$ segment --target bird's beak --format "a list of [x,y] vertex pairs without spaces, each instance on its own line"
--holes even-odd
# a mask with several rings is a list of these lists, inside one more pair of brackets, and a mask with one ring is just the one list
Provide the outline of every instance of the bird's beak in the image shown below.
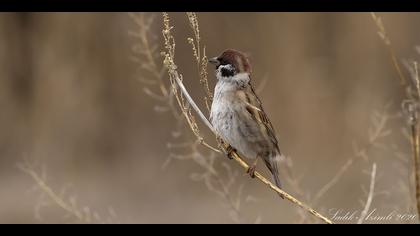
[[212,57],[214,58],[211,58],[207,61],[210,61],[208,62],[216,66],[219,66],[220,65],[220,61],[216,58],[218,57]]

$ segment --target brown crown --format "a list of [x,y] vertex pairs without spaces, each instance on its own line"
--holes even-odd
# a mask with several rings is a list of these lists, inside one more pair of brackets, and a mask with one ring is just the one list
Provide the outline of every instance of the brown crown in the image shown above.
[[251,66],[247,57],[245,54],[239,51],[232,49],[227,49],[217,58],[223,66],[225,64],[230,64],[234,66],[234,67],[238,73],[244,72],[251,73]]

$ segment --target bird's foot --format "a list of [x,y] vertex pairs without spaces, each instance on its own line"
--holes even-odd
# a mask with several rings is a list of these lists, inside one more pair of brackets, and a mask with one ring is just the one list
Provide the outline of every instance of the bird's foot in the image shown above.
[[254,162],[250,165],[247,171],[247,172],[250,176],[251,178],[255,178],[255,173],[258,161],[258,157],[257,157]]
[[285,199],[285,196],[283,194],[279,193],[277,194],[283,199]]
[[226,154],[229,159],[233,159],[233,155],[232,157],[233,152],[237,152],[236,151],[230,144],[226,149]]
[[217,136],[216,138],[219,145],[219,148],[223,150],[226,155],[229,159],[233,159],[233,155],[232,157],[233,152],[236,152],[236,148],[235,150],[231,145],[227,145],[226,147],[226,144],[220,136]]
[[247,174],[249,174],[251,178],[255,178],[256,164],[254,164],[250,166],[247,171]]

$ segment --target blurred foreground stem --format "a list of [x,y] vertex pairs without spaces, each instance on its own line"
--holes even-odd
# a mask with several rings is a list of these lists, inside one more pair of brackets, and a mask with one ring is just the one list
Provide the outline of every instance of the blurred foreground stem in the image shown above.
[[416,201],[418,216],[420,216],[420,170],[419,165],[420,161],[419,146],[419,135],[418,124],[417,120],[411,124],[411,139],[413,151],[414,167],[415,182],[416,194]]

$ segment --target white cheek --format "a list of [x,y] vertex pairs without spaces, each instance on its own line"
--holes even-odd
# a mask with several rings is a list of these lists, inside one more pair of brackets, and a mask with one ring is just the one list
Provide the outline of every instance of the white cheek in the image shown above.
[[216,77],[219,81],[221,77],[221,73],[219,67],[215,72]]
[[221,71],[220,66],[219,69],[216,70],[216,78],[219,80],[225,81],[227,78],[223,77]]

